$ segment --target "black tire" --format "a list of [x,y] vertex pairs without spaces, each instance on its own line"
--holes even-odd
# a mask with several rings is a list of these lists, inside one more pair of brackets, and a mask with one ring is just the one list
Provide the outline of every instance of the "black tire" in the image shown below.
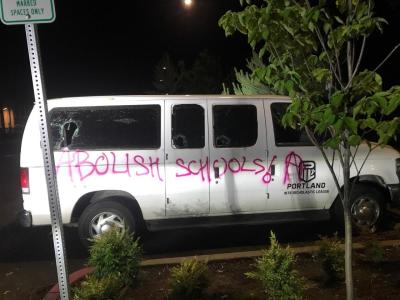
[[[357,231],[366,231],[373,232],[377,230],[381,224],[385,214],[384,197],[384,193],[379,189],[373,186],[369,186],[365,184],[359,184],[354,186],[353,190],[350,197],[351,204],[350,209],[353,227]],[[333,212],[335,220],[341,228],[344,228],[344,220],[342,203],[339,197],[338,198],[333,205]]]
[[82,244],[87,248],[90,244],[90,239],[114,226],[120,227],[123,230],[127,230],[130,232],[135,232],[136,226],[135,220],[128,208],[115,201],[106,200],[91,204],[84,210],[79,220],[78,231]]

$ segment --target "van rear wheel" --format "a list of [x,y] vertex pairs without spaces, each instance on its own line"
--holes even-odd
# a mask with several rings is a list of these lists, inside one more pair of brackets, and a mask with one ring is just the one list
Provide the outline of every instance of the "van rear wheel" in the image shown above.
[[[360,230],[376,231],[383,219],[385,210],[384,207],[384,202],[383,193],[376,188],[363,184],[359,184],[354,186],[351,196],[350,215],[355,229]],[[336,201],[334,209],[335,217],[340,226],[344,226],[343,207],[339,197]]]
[[90,240],[96,236],[108,231],[109,230],[114,227],[122,231],[135,232],[135,221],[131,212],[124,206],[117,202],[116,201],[105,201],[97,202],[88,206],[80,216],[78,229],[80,238],[83,244],[87,247],[91,244]]

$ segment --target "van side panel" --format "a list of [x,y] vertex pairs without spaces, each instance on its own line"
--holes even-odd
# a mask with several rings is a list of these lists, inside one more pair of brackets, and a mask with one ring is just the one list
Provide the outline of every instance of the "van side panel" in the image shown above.
[[24,168],[28,168],[29,175],[30,193],[28,194],[23,194],[23,201],[24,209],[32,213],[32,225],[41,225],[50,224],[49,207],[45,177],[43,166],[43,159],[40,144],[40,139],[38,117],[37,118],[38,113],[35,105],[28,119],[24,132],[21,146],[20,163],[20,167]]
[[[136,199],[142,211],[144,219],[156,219],[165,217],[165,196],[164,143],[164,101],[158,100],[145,102],[145,107],[159,107],[160,127],[160,139],[158,148],[138,149],[120,149],[107,146],[108,149],[94,149],[90,146],[83,145],[84,149],[74,149],[62,148],[54,153],[58,181],[59,193],[63,211],[68,212],[67,221],[71,220],[71,212],[79,198],[88,193],[105,190],[126,192]],[[94,119],[87,118],[83,121],[72,117],[71,122],[76,122],[77,128],[74,136],[77,140],[80,135],[84,135],[80,127],[82,122],[96,122],[101,128],[96,134],[100,135],[94,143],[110,144],[102,138],[106,136],[107,126],[112,126],[116,123],[130,124],[133,129],[144,119],[135,119],[134,115],[126,116],[108,120],[97,120],[96,112],[100,109],[104,110],[99,116],[103,116],[106,111],[103,106],[98,108],[85,108],[83,114],[94,114]],[[135,104],[143,106],[143,103],[132,101],[130,106],[119,106],[113,103],[112,109],[120,111],[136,108]],[[70,114],[76,116],[80,114]],[[141,132],[145,136],[146,132]]]
[[167,199],[166,208],[166,217],[182,217],[208,215],[210,211],[209,198],[210,170],[208,132],[207,105],[206,100],[199,97],[197,101],[167,100],[165,107],[166,124],[165,137],[166,161],[165,167],[166,171],[166,195]]
[[[304,132],[294,131],[281,125],[281,116],[290,102],[281,100],[277,101],[265,100],[265,112],[266,116],[269,152],[269,160],[274,156],[275,173],[274,180],[270,182],[269,190],[271,199],[269,209],[274,210],[286,211],[309,210],[329,208],[337,194],[337,190],[328,167],[317,147],[313,146]],[[340,179],[339,165],[339,161],[334,166]],[[331,159],[332,153],[327,149],[327,154]]]
[[[165,191],[164,150],[164,137],[161,133],[159,149],[131,150],[112,149],[108,150],[84,150],[63,148],[54,152],[54,159],[56,167],[57,179],[63,223],[70,223],[72,211],[78,200],[85,194],[101,190],[120,190],[131,194],[137,201],[142,211],[144,219],[165,218]],[[40,144],[39,126],[37,119],[37,111],[34,107],[28,120],[22,140],[20,166],[29,168],[30,188],[30,194],[23,194],[24,204],[24,209],[32,213],[32,225],[43,225],[50,224],[49,208],[46,182],[44,174],[42,154]],[[161,124],[160,133],[164,132],[164,118],[163,113],[164,101],[158,100],[156,101],[146,101],[146,104],[158,104],[161,109]],[[132,101],[132,105],[136,104]]]

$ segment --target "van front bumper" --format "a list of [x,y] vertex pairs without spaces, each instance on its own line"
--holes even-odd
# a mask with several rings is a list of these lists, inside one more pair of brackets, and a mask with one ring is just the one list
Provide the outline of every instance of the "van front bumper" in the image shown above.
[[400,184],[389,184],[388,187],[390,194],[391,202],[390,202],[393,207],[400,207]]
[[26,227],[31,227],[32,225],[32,217],[31,212],[24,210],[18,214],[18,221],[21,226]]

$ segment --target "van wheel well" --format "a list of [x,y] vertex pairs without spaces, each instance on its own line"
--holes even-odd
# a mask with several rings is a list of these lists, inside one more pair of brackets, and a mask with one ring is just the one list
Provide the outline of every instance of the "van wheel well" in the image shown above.
[[[353,203],[356,203],[360,197],[365,194],[365,197],[362,198],[363,203],[367,203],[363,206],[359,205],[360,211],[375,211],[371,209],[376,206],[377,212],[379,209],[379,213],[377,213],[378,218],[376,222],[370,228],[376,230],[379,224],[383,220],[386,204],[388,200],[386,199],[388,192],[385,187],[381,185],[379,181],[358,180],[360,181],[354,185],[354,186],[350,200],[351,204],[351,210],[353,213]],[[344,224],[343,215],[343,206],[339,194],[338,194],[335,200],[332,204],[330,208],[331,217],[338,223],[337,225],[343,229]],[[359,222],[352,223],[359,229],[362,227],[366,228],[367,224],[360,226]],[[353,182],[356,178],[352,178],[351,181]],[[356,220],[352,217],[353,221]],[[343,185],[342,188],[343,191]]]
[[73,210],[71,217],[71,223],[78,223],[79,219],[83,212],[90,204],[102,201],[114,201],[120,204],[129,209],[138,224],[137,225],[139,231],[145,228],[142,212],[138,204],[136,199],[127,193],[123,192],[105,191],[99,192],[93,192],[86,194],[79,199]]
[[[360,184],[368,186],[374,188],[379,191],[384,195],[384,201],[385,205],[389,201],[390,197],[390,193],[386,187],[384,180],[381,177],[373,175],[361,175],[358,180],[358,184]],[[354,181],[358,178],[354,177],[350,179],[352,183]]]
[[[378,190],[383,193],[385,200],[386,204],[389,200],[390,194],[386,187],[385,186],[383,179],[377,176],[369,175],[364,175],[359,177],[358,182],[357,184],[364,185],[374,188]],[[340,197],[338,193],[333,203],[332,204],[330,209],[332,210],[334,206],[337,201],[340,201]],[[354,177],[349,180],[353,182],[358,178]],[[343,185],[341,188],[342,192],[344,188],[344,186]]]

